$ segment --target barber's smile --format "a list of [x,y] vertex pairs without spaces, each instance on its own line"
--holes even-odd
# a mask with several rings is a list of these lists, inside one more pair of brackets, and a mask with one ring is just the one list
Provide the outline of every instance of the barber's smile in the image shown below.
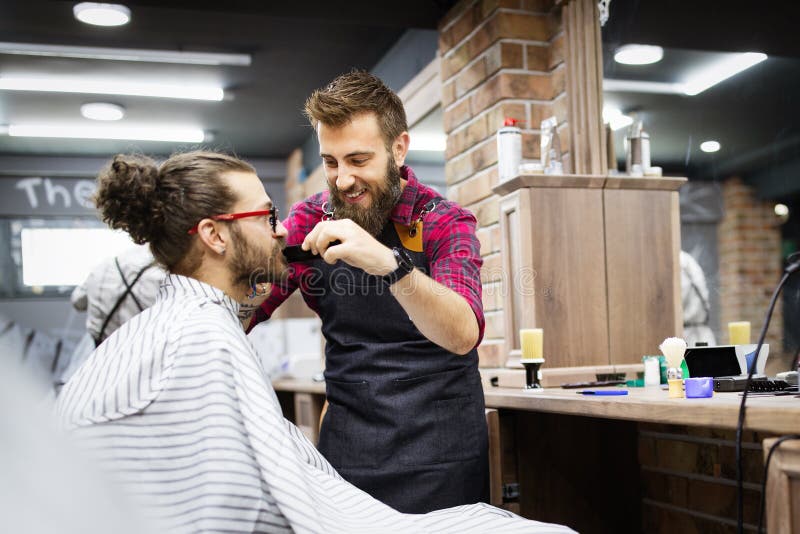
[[340,192],[341,197],[345,199],[346,202],[351,203],[357,203],[365,197],[367,192],[367,188],[360,188],[356,189],[352,189],[347,192]]

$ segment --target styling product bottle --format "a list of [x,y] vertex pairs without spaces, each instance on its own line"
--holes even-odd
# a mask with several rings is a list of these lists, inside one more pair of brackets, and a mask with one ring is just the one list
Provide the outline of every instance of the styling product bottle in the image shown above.
[[614,132],[609,123],[606,123],[605,130],[607,154],[608,172],[609,175],[616,175],[618,172],[618,168],[614,143]]
[[625,139],[626,157],[626,172],[632,176],[643,176],[642,153],[642,125],[641,121],[635,121],[630,127],[627,135]]
[[640,127],[640,129],[639,136],[640,134],[641,154],[641,162],[642,170],[643,174],[647,175],[651,165],[650,140],[650,135]]
[[499,181],[503,182],[516,177],[519,173],[519,169],[522,159],[522,134],[521,129],[517,126],[518,120],[513,118],[506,118],[504,122],[504,126],[498,130],[497,135],[498,165]]

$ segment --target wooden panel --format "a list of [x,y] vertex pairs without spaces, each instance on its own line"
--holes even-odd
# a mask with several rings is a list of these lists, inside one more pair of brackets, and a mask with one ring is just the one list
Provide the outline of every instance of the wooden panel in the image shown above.
[[601,114],[602,104],[602,78],[601,37],[596,8],[596,2],[592,0],[572,0],[563,7],[563,17],[565,32],[565,58],[569,130],[570,134],[570,157],[573,172],[580,174],[591,174],[605,173],[608,168],[606,161],[605,136]]
[[489,440],[488,452],[489,460],[490,490],[490,499],[489,504],[500,507],[503,503],[503,483],[502,460],[502,454],[499,415],[496,409],[486,409],[486,418]]
[[[541,385],[545,388],[556,388],[565,383],[586,382],[597,380],[597,374],[623,373],[626,380],[632,380],[637,378],[637,373],[644,373],[644,364],[637,364],[584,366],[568,367],[541,367]],[[481,373],[487,388],[492,377],[496,378],[498,387],[510,387],[523,388],[525,384],[525,372],[521,364],[517,367],[504,369],[488,368],[483,369]]]
[[[769,469],[767,488],[766,525],[770,534],[790,534],[800,532],[800,441],[786,441],[779,446],[772,457]],[[768,439],[763,442],[765,458],[775,439]]]
[[526,189],[502,199],[500,203],[500,225],[503,242],[501,249],[504,277],[502,282],[506,351],[512,355],[508,363],[514,364],[519,358],[520,341],[518,332],[523,326],[530,327],[535,324],[534,302],[533,295],[535,290],[532,269],[530,264],[531,252],[531,241],[522,229],[523,225],[527,228],[531,222],[530,199]]
[[570,417],[533,413],[517,413],[516,429],[517,433],[516,443],[520,496],[520,511],[523,516],[537,520],[564,524],[583,534],[619,532],[641,532],[639,468],[637,458],[636,423],[598,420],[584,417]]
[[319,436],[319,426],[320,416],[324,402],[324,398],[318,395],[307,393],[296,393],[294,397],[295,416],[296,418],[295,424],[312,443],[316,446]]
[[442,87],[440,75],[440,59],[438,55],[397,93],[403,102],[406,113],[408,126],[412,127],[419,121],[441,104],[441,95]]
[[606,282],[602,197],[602,189],[563,189],[531,188],[527,190],[530,200],[531,219],[528,228],[523,227],[523,240],[530,239],[531,255],[523,258],[524,267],[532,267],[534,289],[533,302],[534,322],[530,326],[544,328],[544,356],[548,367],[600,365],[609,363],[606,294]]
[[635,190],[604,190],[607,268],[608,272],[608,306],[610,357],[612,363],[639,363],[644,354],[658,354],[658,346],[665,337],[682,336],[682,319],[679,262],[680,238],[678,192]]

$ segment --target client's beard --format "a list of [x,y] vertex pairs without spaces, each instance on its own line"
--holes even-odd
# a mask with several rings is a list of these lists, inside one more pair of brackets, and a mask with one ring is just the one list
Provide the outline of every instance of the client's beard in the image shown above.
[[335,219],[351,219],[369,233],[376,237],[380,234],[402,193],[402,174],[390,154],[386,172],[386,180],[383,186],[368,186],[368,190],[372,197],[372,203],[367,209],[354,204],[347,203],[343,198],[347,191],[339,191],[334,184],[329,183],[330,198],[335,214]]
[[264,246],[250,243],[245,237],[235,223],[231,227],[231,233],[234,238],[231,249],[230,266],[231,281],[234,287],[245,287],[250,288],[259,283],[278,283],[284,281],[288,275],[288,265],[282,253],[283,245],[283,238],[276,239],[270,251],[266,251]]

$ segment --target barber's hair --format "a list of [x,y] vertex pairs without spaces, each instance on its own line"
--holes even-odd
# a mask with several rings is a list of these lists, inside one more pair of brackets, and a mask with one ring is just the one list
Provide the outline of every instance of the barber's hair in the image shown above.
[[305,106],[305,113],[315,131],[319,123],[335,128],[345,126],[360,114],[371,112],[376,114],[385,145],[389,151],[393,142],[402,133],[408,130],[406,114],[401,99],[377,77],[365,71],[355,70],[339,76],[323,89],[315,90],[307,100]]
[[215,152],[195,151],[174,155],[159,166],[151,158],[141,155],[116,155],[107,167],[99,174],[94,200],[103,220],[112,228],[125,230],[137,244],[149,243],[154,258],[171,272],[193,273],[200,265],[201,253],[191,246],[197,237],[187,232],[204,218],[230,212],[237,199],[221,176],[230,172],[256,172],[251,165],[232,156]]

